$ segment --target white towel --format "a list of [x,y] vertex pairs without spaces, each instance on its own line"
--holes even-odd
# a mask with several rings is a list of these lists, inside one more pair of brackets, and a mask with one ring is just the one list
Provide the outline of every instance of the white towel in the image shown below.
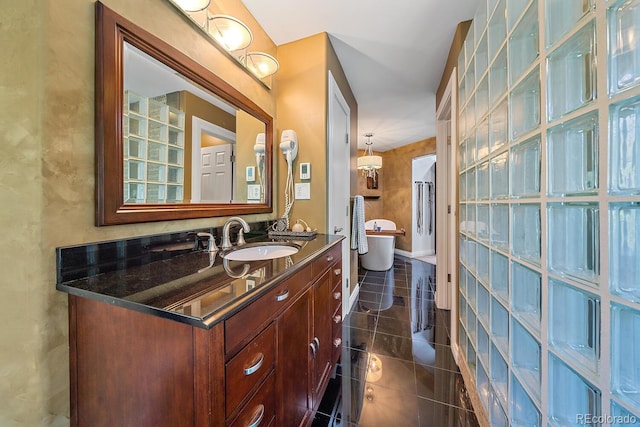
[[357,250],[360,255],[368,253],[368,247],[364,219],[365,218],[364,211],[364,197],[358,194],[354,199],[352,221],[351,250]]

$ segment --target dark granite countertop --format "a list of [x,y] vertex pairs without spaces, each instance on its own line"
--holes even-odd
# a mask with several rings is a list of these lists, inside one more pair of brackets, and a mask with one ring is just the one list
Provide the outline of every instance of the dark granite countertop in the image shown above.
[[[67,293],[123,307],[174,320],[207,329],[228,317],[310,262],[313,258],[343,240],[342,236],[318,234],[313,240],[294,242],[301,246],[298,252],[290,256],[264,261],[223,261],[218,252],[213,259],[208,252],[193,249],[186,245],[163,248],[162,252],[171,254],[163,257],[146,257],[144,261],[128,262],[126,256],[113,263],[109,268],[99,268],[89,265],[85,267],[78,265],[74,274],[59,273],[67,253],[79,252],[80,247],[58,249],[58,259],[59,267],[57,289]],[[97,250],[88,250],[89,246],[83,246],[85,257],[89,259],[96,257]],[[272,241],[264,235],[247,239],[248,243]],[[117,251],[124,252],[115,242],[109,242]]]

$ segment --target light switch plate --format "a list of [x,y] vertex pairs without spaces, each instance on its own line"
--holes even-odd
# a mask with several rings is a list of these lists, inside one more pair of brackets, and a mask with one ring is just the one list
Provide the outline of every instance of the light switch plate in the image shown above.
[[247,166],[246,169],[246,181],[249,182],[255,182],[255,166]]
[[260,185],[255,184],[251,184],[247,186],[247,199],[252,200],[259,200],[261,191],[260,190]]
[[309,200],[310,198],[310,183],[298,183],[296,184],[295,185],[295,199],[298,200]]

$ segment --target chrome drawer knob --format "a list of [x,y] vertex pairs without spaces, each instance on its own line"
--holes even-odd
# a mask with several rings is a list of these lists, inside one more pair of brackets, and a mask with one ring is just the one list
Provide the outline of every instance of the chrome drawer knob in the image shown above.
[[337,315],[333,317],[333,319],[336,324],[341,322],[342,318],[341,315]]
[[337,338],[333,340],[333,343],[336,348],[340,347],[341,343],[342,345],[342,340],[341,338]]
[[335,300],[339,300],[341,297],[341,292],[334,292],[334,294],[333,295]]
[[341,269],[335,269],[334,272],[335,275],[338,276],[341,274]]

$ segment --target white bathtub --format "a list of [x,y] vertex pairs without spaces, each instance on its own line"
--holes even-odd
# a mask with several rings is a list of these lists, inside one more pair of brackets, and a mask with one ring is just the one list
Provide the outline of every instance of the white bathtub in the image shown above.
[[[375,271],[385,271],[390,269],[393,265],[395,245],[395,236],[381,235],[367,235],[368,254],[360,255],[360,264],[365,269]],[[383,230],[396,230],[396,224],[390,220],[380,219],[375,219],[365,222],[365,229],[373,230],[375,225]]]

